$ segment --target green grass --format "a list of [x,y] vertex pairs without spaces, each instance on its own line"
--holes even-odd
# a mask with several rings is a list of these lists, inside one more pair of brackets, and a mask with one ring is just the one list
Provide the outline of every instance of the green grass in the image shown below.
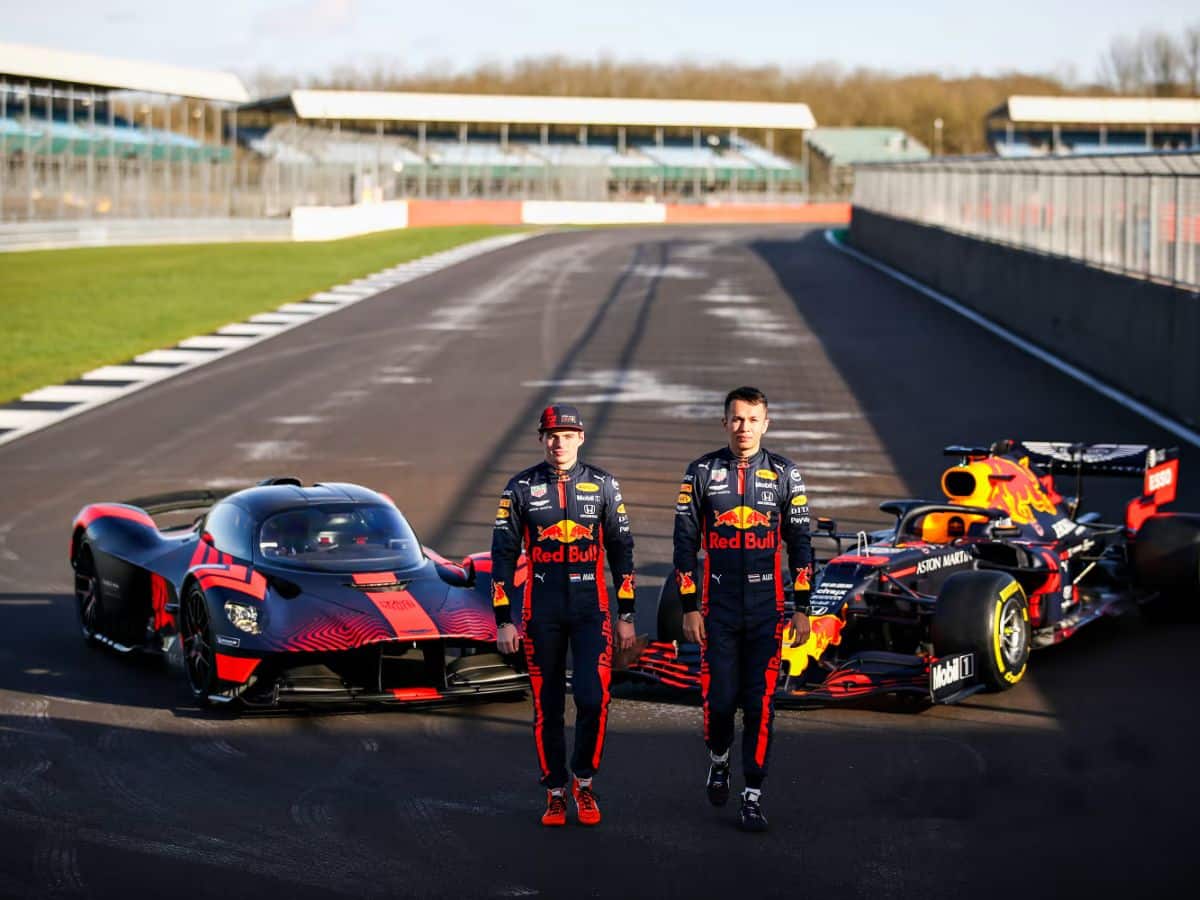
[[335,241],[307,243],[241,243],[99,248],[0,253],[0,402],[7,402],[35,388],[68,380],[99,366],[117,362],[309,296],[315,292],[389,266],[473,240],[521,229],[489,226],[457,226],[394,231]]

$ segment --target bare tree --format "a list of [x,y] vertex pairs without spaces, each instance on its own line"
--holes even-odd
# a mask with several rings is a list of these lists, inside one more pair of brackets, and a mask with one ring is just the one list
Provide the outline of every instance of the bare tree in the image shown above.
[[1143,34],[1140,40],[1143,62],[1143,70],[1147,77],[1147,86],[1155,96],[1171,96],[1176,93],[1181,80],[1183,65],[1183,53],[1179,45],[1171,36],[1162,31]]
[[1200,96],[1200,21],[1184,30],[1181,42],[1181,47],[1183,59],[1182,64],[1187,80],[1188,93],[1192,96]]
[[1118,36],[1111,41],[1100,62],[1099,80],[1119,94],[1138,94],[1144,89],[1145,83],[1141,42],[1124,36]]

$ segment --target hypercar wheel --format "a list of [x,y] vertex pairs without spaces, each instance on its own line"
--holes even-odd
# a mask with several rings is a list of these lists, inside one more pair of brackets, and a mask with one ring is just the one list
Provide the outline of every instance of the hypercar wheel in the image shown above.
[[1200,515],[1191,514],[1153,515],[1138,529],[1133,547],[1133,561],[1137,582],[1141,586],[1169,593],[1178,596],[1195,595],[1200,592]]
[[100,591],[100,585],[93,555],[89,545],[85,541],[78,551],[75,563],[75,593],[77,609],[82,636],[89,646],[97,646],[96,636],[98,632],[102,632],[103,616],[103,603]]
[[189,688],[194,700],[202,706],[210,705],[210,698],[217,688],[215,648],[208,605],[200,586],[193,584],[186,593],[183,605],[180,626],[185,671]]
[[932,629],[934,650],[939,657],[968,652],[974,653],[977,679],[990,691],[1008,690],[1024,676],[1031,648],[1031,631],[1027,599],[1019,583],[1008,574],[992,571],[971,571],[953,575],[944,584],[938,597]]
[[683,643],[685,640],[683,632],[683,612],[677,584],[672,574],[665,580],[660,593],[657,616],[657,640],[664,642],[674,642]]

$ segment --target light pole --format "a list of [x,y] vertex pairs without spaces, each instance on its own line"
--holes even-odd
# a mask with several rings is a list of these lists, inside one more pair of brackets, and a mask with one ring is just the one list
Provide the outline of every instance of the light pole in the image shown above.
[[939,117],[934,119],[934,156],[937,157],[941,155],[942,151],[942,132],[944,121]]

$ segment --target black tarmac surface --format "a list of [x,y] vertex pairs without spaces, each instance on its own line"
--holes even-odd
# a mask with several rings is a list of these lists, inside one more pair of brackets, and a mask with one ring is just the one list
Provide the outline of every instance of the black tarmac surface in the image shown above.
[[[194,486],[237,487],[269,475],[361,482],[391,493],[426,543],[450,556],[487,548],[496,496],[508,474],[537,460],[536,412],[551,399],[577,403],[589,421],[587,457],[619,475],[638,539],[640,630],[652,632],[657,592],[669,564],[673,495],[686,462],[721,443],[720,398],[733,385],[755,383],[772,398],[769,446],[796,459],[809,484],[812,509],[849,529],[884,525],[876,503],[894,496],[936,496],[943,444],[1007,438],[1176,442],[1147,423],[827,245],[820,230],[728,227],[584,231],[544,236],[441,272],[0,449],[0,896],[385,897],[897,897],[1143,896],[1189,890],[1197,874],[1197,617],[1171,622],[1134,615],[1097,624],[1062,646],[1037,652],[1017,689],[915,714],[899,703],[780,714],[764,805],[773,829],[760,837],[737,832],[732,810],[707,807],[698,705],[642,688],[621,688],[611,710],[604,766],[596,782],[605,820],[597,829],[542,830],[528,700],[432,709],[225,716],[194,709],[177,674],[155,660],[124,659],[85,647],[76,628],[66,551],[71,518],[83,504]],[[1181,509],[1200,509],[1200,452],[1184,448]],[[1108,484],[1092,496],[1110,516],[1137,486]]]

